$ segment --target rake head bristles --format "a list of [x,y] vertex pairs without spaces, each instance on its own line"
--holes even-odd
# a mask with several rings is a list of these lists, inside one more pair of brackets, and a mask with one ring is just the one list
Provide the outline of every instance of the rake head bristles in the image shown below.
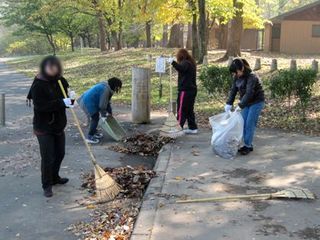
[[98,200],[98,202],[106,202],[112,200],[117,196],[121,189],[119,185],[98,165],[95,165],[94,170],[95,168],[95,177],[96,193]]
[[207,198],[197,199],[179,200],[175,202],[178,203],[191,203],[212,202],[237,201],[248,200],[248,201],[259,200],[281,199],[293,199],[308,200],[312,200],[316,199],[316,195],[309,190],[304,188],[295,188],[291,187],[293,188],[289,188],[273,193],[254,194],[242,195],[234,195],[222,197]]
[[169,115],[165,122],[163,127],[160,129],[160,133],[163,137],[164,136],[172,138],[176,138],[184,135],[184,133],[182,129],[179,125],[173,112],[169,112]]

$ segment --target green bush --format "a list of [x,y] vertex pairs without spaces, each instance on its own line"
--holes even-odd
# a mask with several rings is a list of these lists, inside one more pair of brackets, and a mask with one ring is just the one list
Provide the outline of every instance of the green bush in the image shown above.
[[227,97],[231,87],[233,80],[229,71],[228,67],[222,67],[214,65],[202,68],[199,78],[203,86],[208,92],[210,94],[214,96],[215,97],[221,97],[221,96],[225,98]]
[[317,72],[311,69],[300,69],[298,70],[281,70],[276,73],[269,78],[269,88],[271,92],[271,96],[274,98],[283,100],[286,99],[290,101],[292,97],[296,97],[298,101],[302,111],[304,118],[305,116],[305,110],[309,103],[312,96],[313,87],[316,82],[317,78]]

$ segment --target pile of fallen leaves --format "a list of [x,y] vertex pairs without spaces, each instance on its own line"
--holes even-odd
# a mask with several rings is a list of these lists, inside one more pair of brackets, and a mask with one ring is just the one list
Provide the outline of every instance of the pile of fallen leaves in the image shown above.
[[[129,239],[133,229],[134,223],[138,215],[143,195],[151,179],[155,176],[155,172],[147,169],[143,166],[134,168],[130,166],[125,167],[113,168],[105,168],[104,170],[113,177],[117,183],[121,186],[122,190],[114,201],[108,203],[96,205],[89,203],[82,203],[89,209],[95,209],[90,215],[90,222],[80,222],[71,225],[66,229],[81,239],[90,240],[127,240]],[[94,193],[95,185],[94,174],[91,172],[82,176],[84,182],[83,182],[82,187],[89,189],[90,192]]]
[[173,139],[169,137],[162,136],[158,134],[137,134],[132,136],[131,136],[124,139],[122,143],[115,145],[111,146],[110,149],[117,152],[125,153],[138,154],[144,156],[156,156],[164,145],[168,143],[173,141]]
[[116,200],[107,204],[100,205],[98,206],[90,205],[90,208],[94,208],[93,212],[90,215],[90,222],[79,222],[75,224],[70,225],[66,230],[71,232],[80,239],[89,240],[129,240],[131,233],[133,229],[135,220],[138,216],[141,203],[138,199],[124,199],[122,200]]
[[[120,185],[122,190],[116,198],[142,198],[145,190],[147,186],[151,179],[155,176],[155,172],[153,170],[149,170],[142,166],[134,168],[130,166],[126,166],[128,167],[108,168],[103,169]],[[83,188],[88,188],[90,192],[94,192],[95,188],[95,183],[94,174],[95,173],[91,172],[82,176],[84,181],[82,185]]]

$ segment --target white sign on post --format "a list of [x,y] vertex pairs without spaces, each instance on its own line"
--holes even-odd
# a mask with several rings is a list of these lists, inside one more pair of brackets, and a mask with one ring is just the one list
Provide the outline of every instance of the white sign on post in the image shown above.
[[155,72],[160,73],[165,73],[166,71],[166,58],[164,57],[158,57],[156,60],[156,65]]

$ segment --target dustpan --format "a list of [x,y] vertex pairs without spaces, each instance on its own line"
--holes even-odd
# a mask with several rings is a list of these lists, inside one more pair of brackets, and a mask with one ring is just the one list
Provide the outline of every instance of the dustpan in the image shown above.
[[99,122],[100,127],[112,138],[116,141],[120,141],[122,139],[126,136],[126,132],[125,131],[118,122],[113,116],[108,116],[107,118],[103,119],[101,118]]

